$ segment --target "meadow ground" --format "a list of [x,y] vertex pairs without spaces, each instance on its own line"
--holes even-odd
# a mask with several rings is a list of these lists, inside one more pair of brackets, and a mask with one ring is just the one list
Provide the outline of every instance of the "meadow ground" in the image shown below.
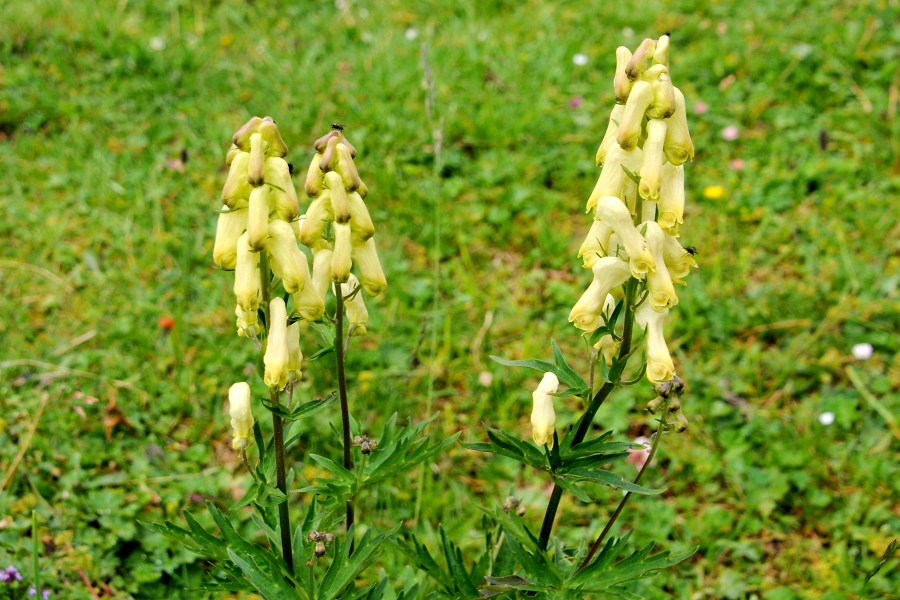
[[[614,49],[672,30],[672,79],[684,91],[697,155],[687,166],[688,209],[681,241],[698,249],[701,267],[681,293],[669,335],[680,374],[689,382],[687,435],[668,437],[647,484],[669,488],[662,497],[635,500],[616,529],[674,551],[701,546],[694,558],[632,589],[648,598],[852,598],[900,527],[900,313],[900,203],[900,33],[897,1],[724,2],[362,2],[282,3],[196,0],[140,1],[17,0],[0,5],[0,468],[0,562],[29,573],[31,510],[37,509],[44,576],[56,598],[88,599],[80,571],[99,590],[117,598],[193,598],[204,564],[175,544],[138,526],[135,520],[181,522],[184,509],[201,515],[206,498],[225,508],[248,484],[231,447],[224,396],[253,360],[253,346],[234,335],[230,276],[211,267],[213,235],[229,137],[251,115],[273,115],[302,171],[311,156],[311,142],[339,120],[356,147],[390,290],[370,305],[370,333],[349,351],[353,412],[373,432],[392,413],[423,419],[432,388],[435,434],[480,441],[488,424],[528,434],[533,373],[499,366],[488,356],[548,358],[552,336],[583,370],[585,347],[566,315],[590,279],[575,255],[590,225],[583,206],[598,174],[593,158],[612,105]],[[360,512],[379,526],[404,521],[434,543],[438,522],[474,546],[480,517],[469,500],[492,507],[513,491],[528,505],[526,517],[537,529],[550,489],[533,472],[456,447],[430,468],[422,490],[411,479],[390,482],[361,500]],[[620,391],[598,414],[597,426],[630,440],[653,423],[643,410],[647,388]],[[556,533],[573,546],[604,523],[618,496],[591,505],[565,498]],[[317,476],[305,454],[340,454],[325,413],[309,423],[294,462],[301,480]],[[439,167],[426,115],[421,47],[426,46],[444,136]],[[309,398],[335,388],[328,360],[309,364],[300,393]],[[865,597],[898,597],[900,573],[893,558],[866,588]],[[402,571],[403,556],[389,551],[369,574]],[[573,420],[576,407],[571,398],[556,404],[561,426]],[[858,361],[850,351],[855,344],[872,344],[872,358]],[[419,523],[412,523],[417,497],[423,509]],[[0,584],[0,594],[25,594]]]

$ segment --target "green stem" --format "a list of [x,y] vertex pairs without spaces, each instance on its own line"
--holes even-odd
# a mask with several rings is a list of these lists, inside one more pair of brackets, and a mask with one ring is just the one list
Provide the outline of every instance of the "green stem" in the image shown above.
[[[585,568],[597,552],[631,496],[632,492],[626,492],[613,514],[610,518],[600,535],[591,547],[587,555],[578,570]],[[661,439],[666,426],[666,421],[669,408],[667,402],[662,415],[659,421],[659,426],[653,440],[650,453],[635,479],[633,484],[638,484],[655,456]]]
[[[351,438],[345,369],[343,348],[344,344],[343,336],[344,304],[343,289],[341,284],[335,284],[334,288],[336,300],[336,324],[335,349],[342,420],[343,444],[343,466],[349,471],[353,470],[351,448],[352,442]],[[350,529],[354,522],[354,509],[351,498],[346,504],[346,529]]]
[[40,598],[41,594],[39,555],[38,524],[36,511],[32,511],[32,540],[33,566],[34,584],[36,592],[36,597]]
[[[282,418],[272,412],[274,441],[276,464],[276,487],[285,495],[285,499],[278,507],[280,532],[282,548],[282,555],[290,573],[293,573],[293,559],[290,518],[287,494],[284,446],[284,431]],[[271,300],[270,275],[267,253],[263,250],[260,254],[260,281],[264,314],[266,322],[267,336],[270,325],[270,314],[269,305]],[[270,388],[270,398],[273,405],[279,404],[279,394],[274,388]]]
[[[625,360],[631,350],[634,315],[633,301],[638,281],[632,277],[626,285],[625,298],[625,310],[623,335],[618,358],[620,362],[618,369],[610,372],[610,380],[617,382],[626,365]],[[575,432],[573,436],[571,446],[575,446],[583,441],[591,425],[597,411],[616,386],[609,382],[604,382],[592,399],[579,421]],[[563,490],[559,485],[555,485],[544,517],[539,538],[539,547],[543,550],[547,547]]]

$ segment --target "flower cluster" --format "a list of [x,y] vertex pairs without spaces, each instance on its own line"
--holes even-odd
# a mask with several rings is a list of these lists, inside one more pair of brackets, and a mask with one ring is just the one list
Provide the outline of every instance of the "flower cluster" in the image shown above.
[[291,178],[291,168],[284,158],[288,150],[273,119],[254,117],[233,135],[233,144],[225,157],[230,169],[222,194],[223,205],[219,218],[214,249],[214,262],[219,268],[235,271],[234,293],[237,299],[236,313],[238,336],[253,337],[260,331],[257,314],[262,299],[260,265],[263,258],[276,276],[280,278],[285,291],[293,295],[295,309],[304,320],[315,321],[324,315],[324,300],[311,283],[308,260],[298,246],[299,224],[299,203]]
[[[301,218],[298,233],[299,240],[314,251],[312,284],[322,299],[332,284],[336,293],[339,286],[344,297],[348,298],[347,313],[352,335],[365,335],[368,324],[368,314],[361,296],[357,291],[361,288],[372,297],[386,290],[387,284],[377,253],[374,237],[375,229],[364,200],[368,192],[367,187],[360,178],[353,160],[357,152],[344,135],[340,125],[334,124],[330,132],[315,142],[316,153],[309,166],[305,184],[305,191],[312,201],[305,215]],[[354,262],[360,271],[358,278],[350,272]]]
[[[669,35],[664,35],[659,40],[645,39],[633,54],[623,46],[616,50],[617,65],[614,83],[616,102],[596,157],[597,163],[602,166],[600,177],[587,203],[587,211],[594,210],[594,222],[579,252],[584,267],[592,269],[593,281],[571,311],[569,321],[586,332],[593,332],[605,323],[622,293],[623,285],[635,278],[640,283],[635,322],[646,331],[647,379],[654,384],[672,379],[676,373],[662,332],[670,308],[679,303],[674,284],[684,284],[683,278],[696,266],[692,249],[684,249],[677,239],[684,212],[684,163],[695,154],[686,119],[684,95],[672,83],[669,73]],[[612,335],[603,335],[596,345],[606,363],[611,365],[619,343]]]

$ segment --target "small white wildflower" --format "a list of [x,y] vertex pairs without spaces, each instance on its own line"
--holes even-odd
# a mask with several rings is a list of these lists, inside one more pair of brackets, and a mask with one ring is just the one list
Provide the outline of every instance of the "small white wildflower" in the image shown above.
[[418,35],[418,31],[414,28],[408,28],[405,32],[405,36],[407,40],[411,41],[416,39]]
[[873,346],[869,343],[861,343],[853,346],[852,351],[853,356],[858,360],[867,360],[871,358],[873,354]]
[[479,373],[478,380],[479,384],[486,388],[492,386],[493,377],[491,372],[487,371],[483,371]]
[[583,66],[587,64],[589,60],[588,55],[581,53],[576,53],[572,59],[574,64],[578,66]]
[[833,412],[824,412],[819,415],[819,422],[824,426],[829,426],[833,424],[835,420],[835,416]]
[[161,51],[166,48],[166,44],[165,40],[161,37],[157,36],[150,39],[149,46],[152,50],[157,51]]

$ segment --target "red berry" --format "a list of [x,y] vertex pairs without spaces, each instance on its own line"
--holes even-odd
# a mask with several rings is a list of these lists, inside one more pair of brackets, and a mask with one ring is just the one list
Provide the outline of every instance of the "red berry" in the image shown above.
[[174,328],[175,324],[175,320],[171,317],[160,317],[158,320],[158,326],[162,329],[168,331]]

